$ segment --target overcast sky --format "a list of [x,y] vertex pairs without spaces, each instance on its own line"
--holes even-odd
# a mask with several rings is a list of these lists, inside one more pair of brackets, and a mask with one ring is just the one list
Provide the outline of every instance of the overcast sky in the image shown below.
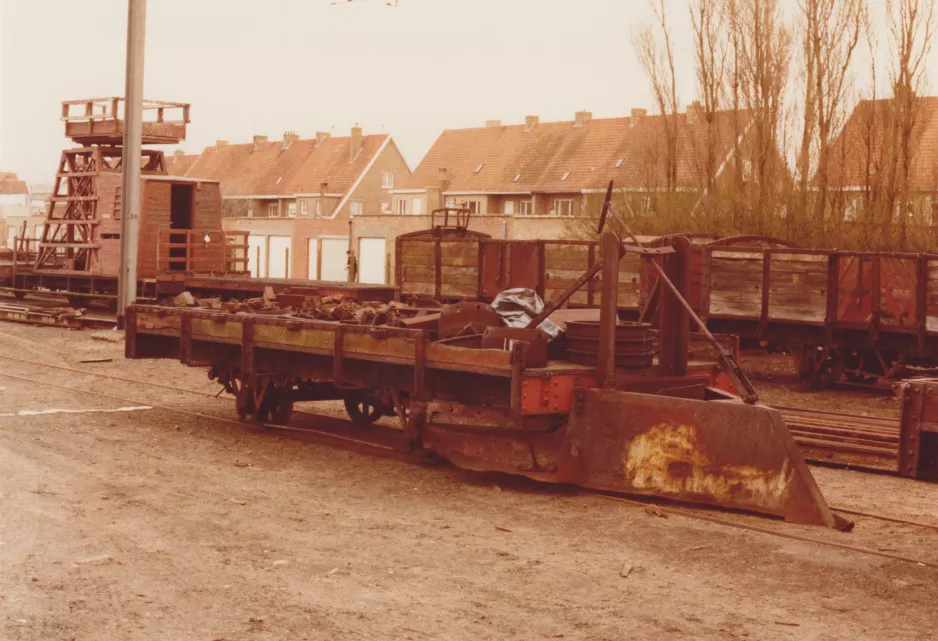
[[[413,169],[443,128],[480,126],[489,118],[517,124],[529,113],[546,120],[570,120],[576,110],[589,109],[597,117],[622,116],[633,107],[653,108],[648,86],[631,48],[630,28],[650,16],[645,0],[400,0],[396,9],[382,0],[255,0],[149,0],[147,20],[145,98],[192,103],[192,123],[182,149],[195,154],[218,139],[247,143],[255,133],[278,139],[288,129],[308,138],[320,129],[344,136],[356,122],[368,133],[390,132]],[[61,100],[123,95],[127,0],[0,0],[0,170],[13,171],[30,182],[51,183],[61,149],[67,145],[59,117]],[[682,105],[695,97],[687,0],[668,0],[675,26]]]

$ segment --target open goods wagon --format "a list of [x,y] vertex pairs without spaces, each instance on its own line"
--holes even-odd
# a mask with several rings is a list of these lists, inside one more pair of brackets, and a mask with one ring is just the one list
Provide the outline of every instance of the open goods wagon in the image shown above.
[[[794,358],[801,376],[820,386],[844,376],[855,382],[873,383],[880,376],[903,375],[909,368],[938,366],[938,255],[858,252],[796,248],[778,239],[748,236],[719,239],[699,238],[692,244],[691,277],[687,300],[712,331],[782,344]],[[548,240],[515,241],[493,239],[480,234],[429,231],[399,236],[396,247],[396,288],[399,299],[474,300],[489,301],[506,288],[523,287],[535,290],[546,302],[559,295],[599,258],[598,241]],[[620,318],[649,320],[659,294],[656,271],[647,264],[655,256],[632,254],[621,260],[616,297]],[[568,300],[569,307],[599,307],[602,278],[600,274]],[[650,246],[668,241],[648,238]]]
[[938,365],[938,255],[928,254],[859,252],[828,250],[704,246],[701,267],[702,293],[699,312],[712,330],[783,343],[797,362],[801,376],[821,385],[845,375],[850,381],[871,382],[880,376],[898,374],[914,366],[931,367]]
[[[546,348],[540,330],[487,326],[481,342],[441,340],[428,330],[343,323],[290,317],[141,305],[128,308],[126,349],[128,358],[178,358],[187,365],[206,368],[233,395],[240,416],[282,424],[290,421],[294,401],[344,400],[354,421],[367,425],[383,414],[397,417],[399,425],[374,424],[364,430],[398,430],[416,448],[436,454],[464,468],[519,474],[540,480],[745,509],[802,522],[842,527],[845,523],[830,512],[779,413],[763,406],[749,405],[713,387],[713,363],[695,364],[690,360],[687,316],[670,292],[662,296],[662,316],[675,315],[658,329],[618,322],[614,304],[600,307],[598,321],[580,328],[578,353],[591,352],[589,359],[575,358],[571,343],[569,353]],[[688,291],[690,250],[687,241],[651,250],[624,246],[614,234],[606,233],[599,252],[603,273],[596,294],[608,303],[619,289],[620,259],[649,252],[660,258],[683,294]],[[357,432],[358,438],[371,438],[372,432]]]

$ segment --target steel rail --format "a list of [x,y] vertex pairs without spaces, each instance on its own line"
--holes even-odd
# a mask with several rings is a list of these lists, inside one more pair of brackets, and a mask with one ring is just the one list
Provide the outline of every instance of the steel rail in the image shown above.
[[[938,562],[931,562],[863,547],[844,544],[796,534],[780,532],[763,527],[734,522],[727,519],[709,515],[696,513],[685,509],[670,507],[664,507],[651,501],[646,502],[597,492],[583,493],[583,495],[595,496],[608,500],[644,508],[650,505],[655,505],[662,513],[710,522],[716,524],[801,542],[811,543],[825,547],[914,564],[921,566],[938,569]],[[915,526],[934,527],[924,524],[904,521],[897,519],[883,519],[893,522],[907,523]],[[850,513],[849,511],[831,507],[835,511]],[[875,515],[866,513],[862,515],[879,518]]]

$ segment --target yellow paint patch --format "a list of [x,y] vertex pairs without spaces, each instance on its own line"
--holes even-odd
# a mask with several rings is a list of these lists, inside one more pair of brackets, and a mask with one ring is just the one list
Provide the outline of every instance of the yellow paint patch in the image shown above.
[[627,479],[637,489],[653,490],[658,495],[684,495],[709,496],[716,502],[739,505],[751,504],[771,509],[780,508],[785,504],[792,474],[786,457],[779,470],[764,470],[745,465],[723,464],[698,448],[698,430],[697,426],[679,425],[675,426],[664,423],[655,426],[632,441],[623,453],[623,465]]

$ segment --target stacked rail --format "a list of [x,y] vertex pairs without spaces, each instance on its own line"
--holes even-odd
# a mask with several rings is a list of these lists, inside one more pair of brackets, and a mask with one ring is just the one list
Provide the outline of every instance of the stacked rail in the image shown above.
[[792,435],[806,459],[817,461],[876,468],[896,471],[899,457],[900,437],[900,423],[898,419],[893,419],[778,406]]

